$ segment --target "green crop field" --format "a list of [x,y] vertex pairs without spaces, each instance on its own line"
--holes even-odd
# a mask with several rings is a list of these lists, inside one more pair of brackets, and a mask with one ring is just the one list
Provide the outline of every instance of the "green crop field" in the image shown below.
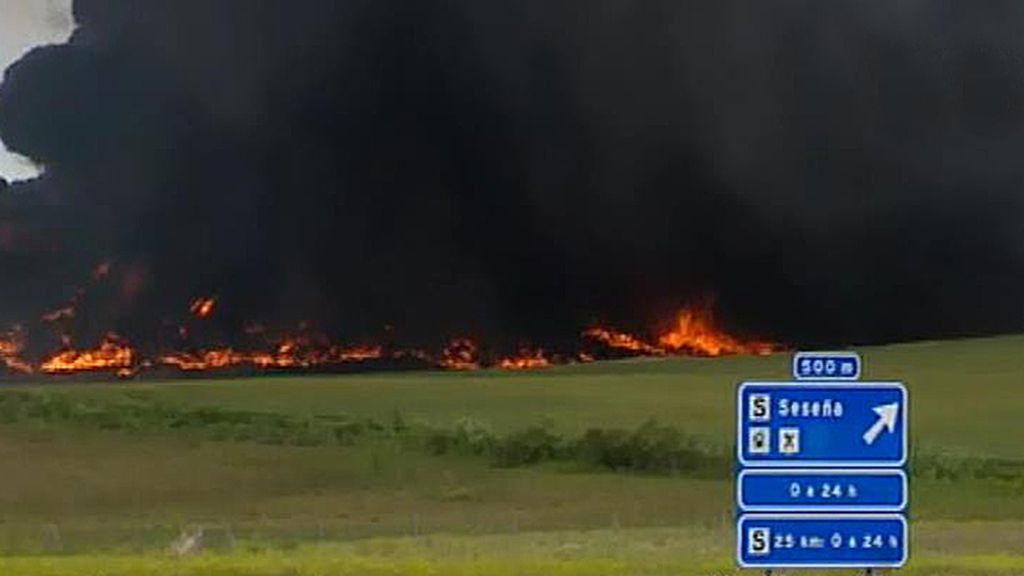
[[[731,466],[735,384],[742,379],[789,378],[789,355],[754,358],[636,360],[560,367],[536,372],[415,373],[98,384],[9,385],[0,390],[0,574],[140,575],[515,574],[722,574],[735,572]],[[905,381],[911,390],[912,491],[912,549],[907,574],[1024,574],[1024,336],[862,348],[867,378]],[[200,534],[191,548],[181,537]]]

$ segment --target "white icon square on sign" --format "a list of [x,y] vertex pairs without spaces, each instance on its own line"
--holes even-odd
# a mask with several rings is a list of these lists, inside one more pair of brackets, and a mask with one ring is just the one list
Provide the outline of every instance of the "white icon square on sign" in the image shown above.
[[770,453],[770,448],[771,444],[770,437],[770,428],[764,427],[753,427],[749,429],[748,438],[748,452],[752,454],[766,454]]
[[750,394],[748,401],[748,413],[750,421],[755,422],[766,422],[770,421],[771,413],[771,398],[769,394],[758,394]]
[[781,428],[779,431],[779,453],[786,455],[794,455],[800,452],[800,428]]
[[771,550],[771,545],[770,538],[771,534],[769,528],[759,527],[761,528],[748,528],[747,553],[751,556],[762,556],[770,554]]

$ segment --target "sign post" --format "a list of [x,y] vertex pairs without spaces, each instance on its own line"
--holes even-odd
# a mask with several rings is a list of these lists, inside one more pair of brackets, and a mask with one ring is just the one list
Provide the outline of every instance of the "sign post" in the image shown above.
[[900,382],[860,382],[861,360],[855,353],[801,352],[793,358],[793,382],[742,382],[737,389],[737,561],[740,566],[770,570],[780,568],[894,568],[905,565],[908,553],[907,511],[909,492],[905,467],[908,455],[908,392]]

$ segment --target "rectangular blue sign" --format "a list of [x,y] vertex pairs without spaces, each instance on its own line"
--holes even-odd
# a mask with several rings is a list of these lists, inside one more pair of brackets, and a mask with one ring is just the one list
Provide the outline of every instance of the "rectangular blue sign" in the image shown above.
[[899,515],[783,515],[769,516],[753,514],[740,517],[738,524],[738,538],[737,561],[744,568],[895,568],[905,565],[908,553],[907,540],[908,534],[906,519]]
[[808,468],[812,467],[865,468],[899,467],[905,464],[907,456],[907,391],[901,383],[895,382],[746,382],[739,385],[737,408],[737,458],[742,467],[775,467]]
[[837,380],[856,380],[860,378],[861,372],[861,360],[857,352],[799,352],[794,355],[792,367],[793,377],[798,380],[816,380],[820,381]]
[[899,469],[821,469],[801,470],[779,469],[749,469],[740,471],[737,481],[737,504],[740,510],[750,512],[896,512],[904,510],[907,504],[908,486],[906,473]]

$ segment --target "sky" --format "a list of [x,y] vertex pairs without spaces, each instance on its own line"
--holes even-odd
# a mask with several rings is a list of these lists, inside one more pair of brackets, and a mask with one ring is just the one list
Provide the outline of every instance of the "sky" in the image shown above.
[[[66,40],[73,27],[71,12],[71,0],[0,0],[0,68],[5,69],[34,46]],[[37,174],[38,170],[29,160],[7,151],[5,147],[0,150],[0,176],[8,180],[17,180],[31,177]]]

